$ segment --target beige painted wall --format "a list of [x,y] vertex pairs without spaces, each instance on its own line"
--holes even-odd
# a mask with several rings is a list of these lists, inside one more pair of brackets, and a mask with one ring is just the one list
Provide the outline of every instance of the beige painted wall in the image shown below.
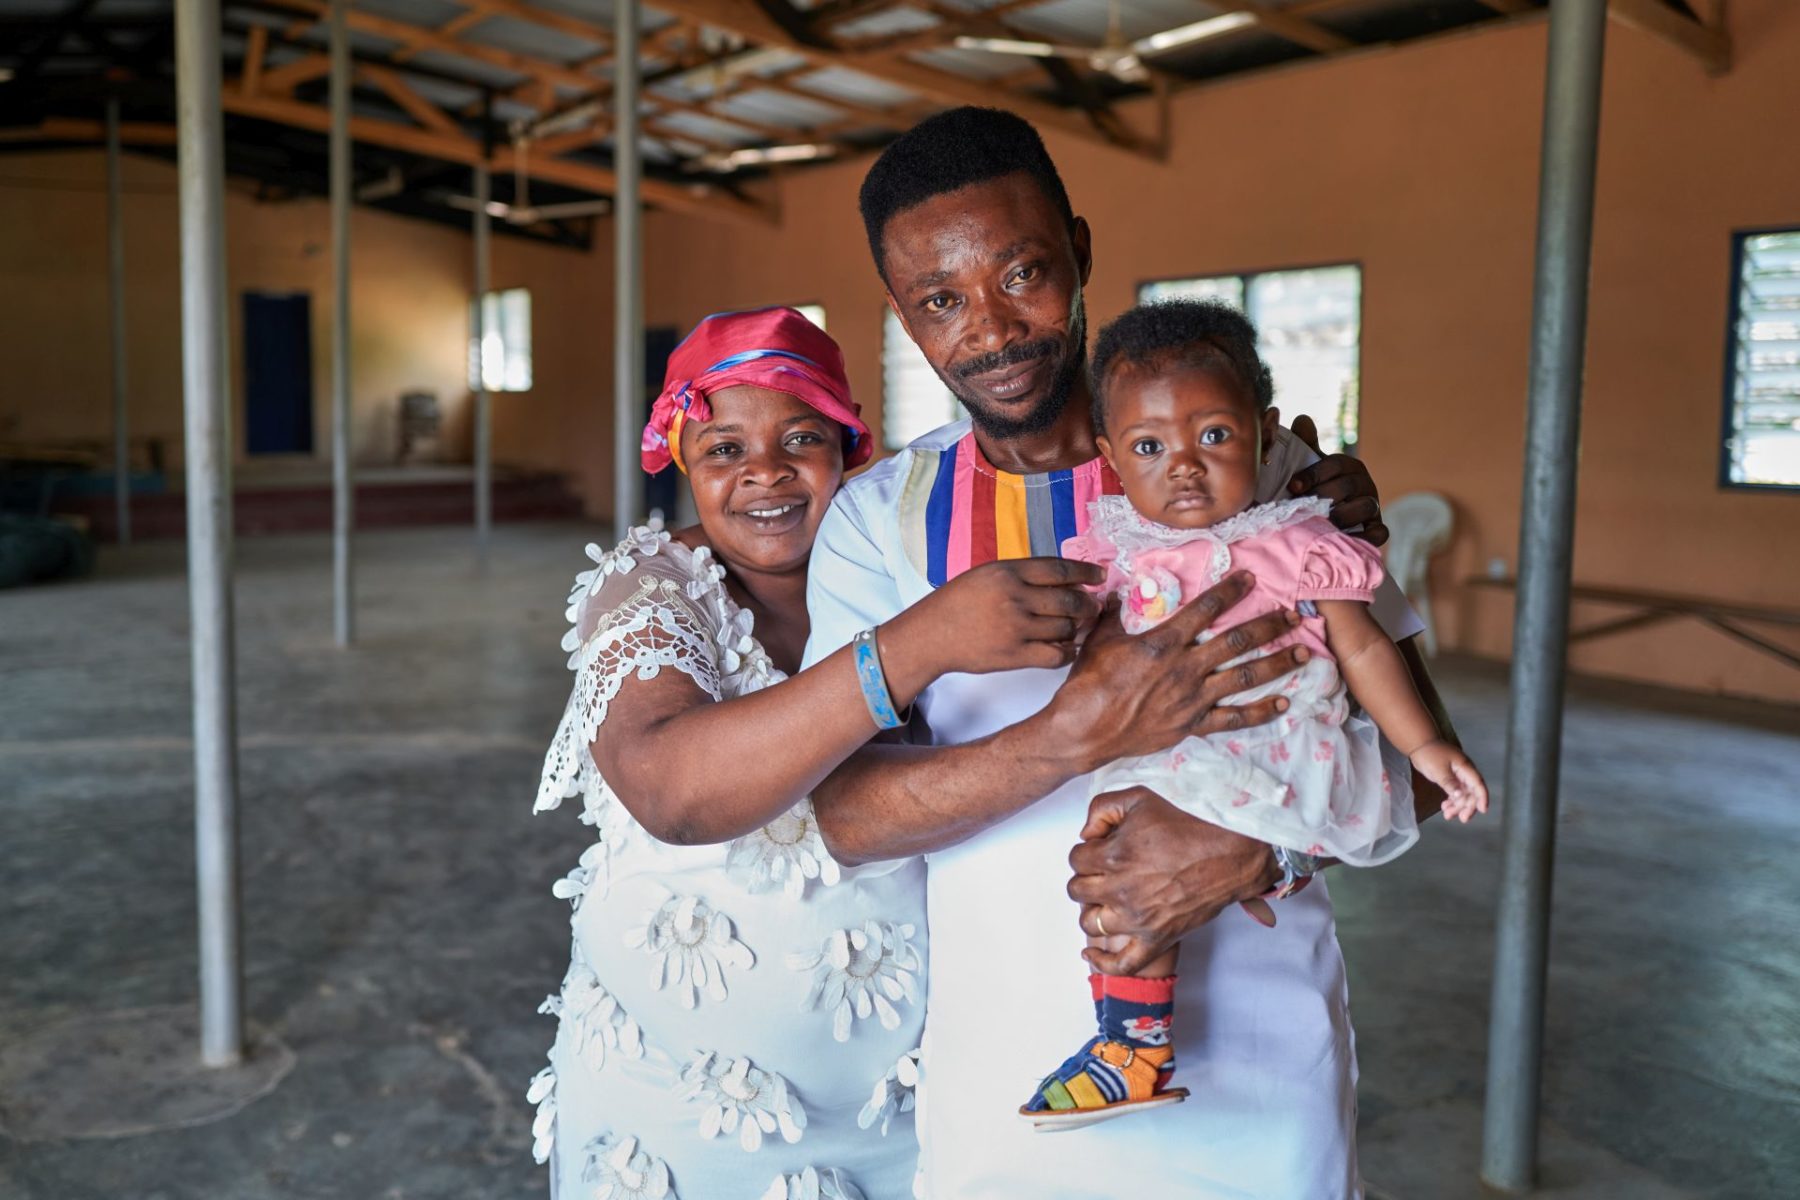
[[[1122,311],[1143,279],[1341,261],[1358,261],[1364,270],[1362,450],[1386,496],[1433,488],[1454,500],[1461,523],[1454,549],[1437,564],[1441,621],[1448,646],[1497,658],[1510,653],[1511,597],[1456,585],[1496,556],[1512,565],[1516,549],[1545,26],[1541,22],[1368,53],[1189,92],[1175,104],[1176,145],[1166,166],[1061,136],[1048,139],[1079,211],[1093,222],[1097,265],[1088,300],[1096,323]],[[1800,156],[1779,151],[1783,115],[1800,111],[1800,6],[1783,0],[1741,0],[1730,7],[1738,60],[1730,75],[1710,80],[1690,57],[1615,23],[1609,29],[1576,558],[1579,581],[1792,605],[1800,600],[1800,496],[1722,492],[1716,484],[1730,236],[1737,227],[1800,223]],[[865,408],[879,408],[880,295],[854,207],[866,160],[797,174],[781,190],[783,226],[758,236],[665,213],[649,220],[649,303],[652,320],[684,325],[715,309],[785,301],[824,302]],[[1707,690],[1800,701],[1800,674],[1698,625],[1677,625],[1579,646],[1572,660],[1581,671]],[[1577,620],[1617,610],[1580,609]]]
[[[111,437],[111,392],[103,156],[95,151],[8,157],[0,162],[0,359],[9,365],[0,396],[0,439],[34,442]],[[363,464],[392,462],[398,450],[397,405],[403,390],[435,390],[445,410],[447,455],[458,462],[469,459],[471,408],[464,367],[472,275],[472,238],[457,230],[358,207],[352,217],[352,387],[355,455]],[[606,396],[610,387],[611,311],[610,241],[591,255],[498,236],[493,239],[492,285],[530,287],[534,303],[535,378],[532,392],[494,397],[495,459],[501,464],[570,471],[590,495],[607,496],[606,480],[587,478],[609,450]],[[179,254],[174,169],[166,163],[127,156],[124,161],[129,413],[133,435],[162,437],[175,465],[182,460]],[[242,407],[241,296],[246,290],[306,292],[312,299],[315,457],[329,456],[332,286],[328,205],[317,199],[262,204],[234,185],[227,198],[227,266],[233,341],[234,413]],[[570,447],[598,447],[592,459]]]

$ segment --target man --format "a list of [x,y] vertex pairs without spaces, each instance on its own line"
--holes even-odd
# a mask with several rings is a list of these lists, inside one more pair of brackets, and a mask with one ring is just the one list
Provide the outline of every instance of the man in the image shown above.
[[[1295,885],[1315,865],[1199,821],[1145,790],[1088,801],[1087,774],[1109,759],[1172,745],[1171,709],[1203,732],[1270,720],[1275,710],[1212,708],[1216,700],[1293,668],[1287,652],[1222,672],[1225,661],[1282,633],[1281,614],[1251,622],[1203,647],[1192,638],[1243,593],[1231,578],[1155,631],[1130,639],[1101,624],[1072,670],[945,677],[917,702],[929,745],[872,744],[821,786],[814,798],[828,844],[845,861],[928,856],[929,989],[920,1102],[921,1194],[935,1198],[1162,1195],[1320,1200],[1358,1195],[1354,1148],[1354,1057],[1343,972],[1325,889],[1316,885],[1278,903],[1279,925],[1267,930],[1231,905]],[[1036,133],[1021,119],[992,110],[958,109],[929,119],[889,147],[867,177],[860,198],[872,249],[893,311],[974,420],[938,430],[844,487],[819,532],[809,578],[810,663],[890,617],[953,575],[990,559],[1056,553],[1079,505],[1109,487],[1089,426],[1082,291],[1091,267],[1090,239]],[[1092,1019],[1075,980],[1083,933],[1130,935],[1126,950],[1092,959],[1097,969],[1124,975],[1184,937],[1177,1054],[1190,1101],[1058,1138],[1039,1137],[1015,1114],[1020,1099]],[[1293,486],[1339,500],[1333,519],[1380,535],[1378,506],[1365,472],[1347,460],[1329,460],[1294,477]],[[1258,492],[1267,501],[1315,456],[1284,430]],[[1406,638],[1420,628],[1395,591],[1376,603],[1389,634]],[[1084,903],[1078,928],[1063,891]],[[1088,840],[1064,858],[1077,830]]]

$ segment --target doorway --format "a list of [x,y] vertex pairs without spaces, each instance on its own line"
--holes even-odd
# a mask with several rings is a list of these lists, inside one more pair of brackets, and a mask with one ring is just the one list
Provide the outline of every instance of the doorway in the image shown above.
[[304,293],[243,293],[243,336],[246,453],[253,455],[313,454],[313,398],[310,296]]

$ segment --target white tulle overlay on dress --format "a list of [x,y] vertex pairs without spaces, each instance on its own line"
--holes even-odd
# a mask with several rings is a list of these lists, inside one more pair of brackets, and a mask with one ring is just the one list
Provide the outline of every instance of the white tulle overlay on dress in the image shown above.
[[1299,640],[1313,652],[1309,662],[1286,678],[1236,694],[1224,703],[1243,706],[1279,694],[1290,702],[1286,714],[1271,723],[1227,734],[1190,737],[1168,751],[1112,762],[1094,775],[1093,795],[1143,785],[1201,818],[1265,842],[1362,866],[1380,865],[1406,851],[1418,838],[1409,778],[1391,778],[1383,763],[1379,731],[1350,698],[1326,645],[1310,597],[1349,598],[1371,594],[1380,574],[1371,557],[1356,553],[1323,520],[1329,502],[1309,498],[1259,505],[1208,529],[1178,530],[1144,519],[1120,496],[1096,502],[1086,543],[1114,552],[1108,580],[1125,592],[1143,585],[1141,596],[1176,588],[1141,627],[1155,624],[1192,595],[1180,595],[1174,576],[1205,584],[1220,582],[1235,566],[1249,566],[1257,577],[1253,603],[1232,608],[1218,624],[1225,629],[1258,615],[1259,607],[1298,607],[1308,619],[1297,634],[1256,652],[1257,657]]
[[[632,817],[595,768],[588,747],[628,683],[678,670],[715,701],[744,695],[782,680],[724,585],[725,571],[705,549],[694,551],[647,527],[608,553],[594,546],[568,600],[571,695],[544,764],[535,810],[546,812],[575,797],[594,837],[552,892],[572,904],[572,958],[561,987],[539,1007],[559,1021],[549,1065],[530,1083],[535,1157],[549,1164],[553,1196],[607,1199],[759,1200],[762,1196],[909,1196],[916,1155],[908,1077],[922,1024],[923,887],[918,860],[849,870],[830,859],[807,802],[727,845],[684,847],[657,842]],[[730,763],[719,763],[719,787],[730,788]]]

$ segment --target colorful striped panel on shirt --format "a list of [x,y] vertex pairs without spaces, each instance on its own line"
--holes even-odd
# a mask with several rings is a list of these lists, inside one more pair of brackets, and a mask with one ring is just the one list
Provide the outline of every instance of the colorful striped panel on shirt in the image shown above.
[[908,557],[935,588],[969,569],[996,560],[1059,555],[1062,542],[1087,530],[1090,504],[1101,495],[1122,493],[1118,479],[1101,457],[1071,469],[1024,476],[999,470],[986,461],[971,433],[942,450],[917,450],[898,507]]

